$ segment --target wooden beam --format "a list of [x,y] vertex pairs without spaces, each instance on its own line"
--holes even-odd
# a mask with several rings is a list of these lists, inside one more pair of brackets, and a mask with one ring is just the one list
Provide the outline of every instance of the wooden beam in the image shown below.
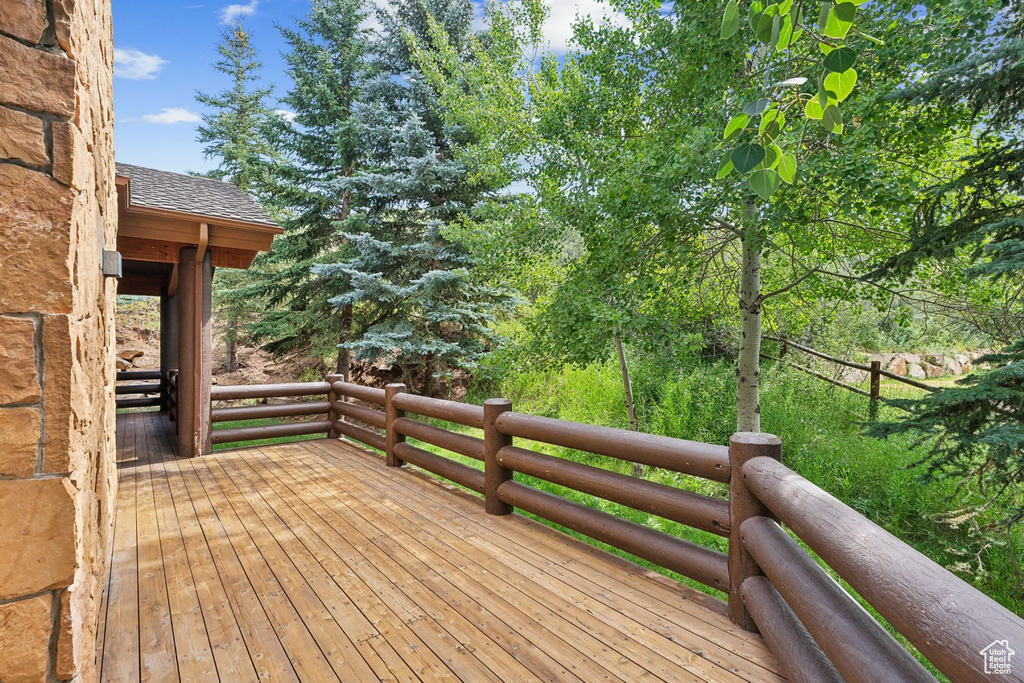
[[209,240],[209,227],[207,223],[201,223],[199,227],[199,239],[196,254],[196,264],[202,263],[204,257],[205,257]]
[[178,263],[174,262],[167,289],[167,297],[173,297],[176,295],[178,286]]
[[125,260],[132,260],[153,262],[170,263],[177,264],[181,245],[170,242],[131,237],[119,234],[117,241],[117,249]]
[[235,249],[224,247],[211,247],[209,250],[211,254],[212,263],[213,267],[218,268],[245,269],[249,268],[259,252],[254,250],[247,250]]

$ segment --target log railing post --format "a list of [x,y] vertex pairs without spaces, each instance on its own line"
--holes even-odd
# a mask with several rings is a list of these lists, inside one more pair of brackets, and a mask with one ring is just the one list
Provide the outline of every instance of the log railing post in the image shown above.
[[395,445],[405,441],[405,435],[399,434],[393,429],[393,424],[396,419],[404,417],[405,412],[395,408],[393,401],[395,395],[406,391],[406,385],[402,383],[390,383],[385,386],[385,432],[386,454],[386,465],[390,467],[400,467],[404,465],[403,461],[395,455]]
[[877,416],[878,405],[880,396],[881,362],[875,359],[870,365],[870,381],[869,394],[870,398],[869,409],[869,419],[875,420]]
[[512,437],[502,434],[497,428],[495,422],[499,415],[512,409],[511,401],[503,398],[486,399],[483,406],[484,416],[484,436],[485,444],[484,453],[485,475],[485,511],[491,515],[508,515],[514,511],[513,506],[500,500],[497,493],[498,487],[503,483],[513,479],[513,471],[499,465],[497,457],[498,451],[505,446],[512,444]]
[[730,523],[729,552],[729,573],[730,583],[728,601],[730,621],[747,631],[757,631],[756,627],[742,600],[740,588],[746,578],[763,574],[748,551],[744,549],[740,533],[740,525],[747,519],[760,516],[773,517],[767,508],[747,489],[742,476],[742,467],[750,459],[763,456],[781,460],[781,440],[776,436],[764,433],[738,432],[731,437],[729,446],[731,473],[729,489]]
[[335,425],[343,417],[335,411],[334,406],[335,401],[341,400],[342,396],[334,391],[333,384],[338,381],[343,381],[343,375],[339,374],[329,374],[326,379],[331,386],[328,392],[328,400],[330,407],[328,413],[328,419],[331,424],[331,427],[328,433],[328,438],[335,439],[340,438],[340,433]]

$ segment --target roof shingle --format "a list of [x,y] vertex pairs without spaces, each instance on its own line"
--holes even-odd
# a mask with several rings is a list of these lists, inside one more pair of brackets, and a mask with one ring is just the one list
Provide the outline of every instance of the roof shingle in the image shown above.
[[217,180],[158,170],[122,163],[116,163],[117,176],[127,177],[130,181],[130,204],[148,208],[161,209],[204,216],[271,226],[277,225],[255,201],[231,183]]

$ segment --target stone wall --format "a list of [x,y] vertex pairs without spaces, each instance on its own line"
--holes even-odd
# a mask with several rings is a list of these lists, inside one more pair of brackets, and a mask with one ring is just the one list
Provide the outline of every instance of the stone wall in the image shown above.
[[117,214],[112,141],[112,37],[109,0],[0,0],[0,682],[96,680],[95,639],[99,600],[106,575],[116,477],[114,464],[113,341],[115,282],[101,275],[101,248],[114,249]]

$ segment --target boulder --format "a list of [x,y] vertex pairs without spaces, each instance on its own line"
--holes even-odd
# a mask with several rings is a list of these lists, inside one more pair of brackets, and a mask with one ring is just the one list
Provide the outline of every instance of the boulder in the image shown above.
[[921,380],[927,378],[927,374],[921,364],[910,362],[907,365],[907,369],[906,376],[915,379]]
[[906,376],[907,372],[907,363],[904,357],[900,355],[895,355],[886,367],[886,370],[898,376]]
[[938,365],[927,362],[923,362],[921,366],[928,378],[936,378],[941,377],[944,373],[944,368],[942,365]]
[[129,369],[132,367],[130,363],[119,358],[116,361],[116,369],[119,371],[124,371]]
[[946,372],[951,375],[958,376],[963,374],[963,368],[960,362],[954,357],[945,357],[944,368]]
[[143,351],[137,350],[125,350],[118,353],[118,357],[125,361],[130,362],[134,361],[137,358],[141,357],[145,355]]

